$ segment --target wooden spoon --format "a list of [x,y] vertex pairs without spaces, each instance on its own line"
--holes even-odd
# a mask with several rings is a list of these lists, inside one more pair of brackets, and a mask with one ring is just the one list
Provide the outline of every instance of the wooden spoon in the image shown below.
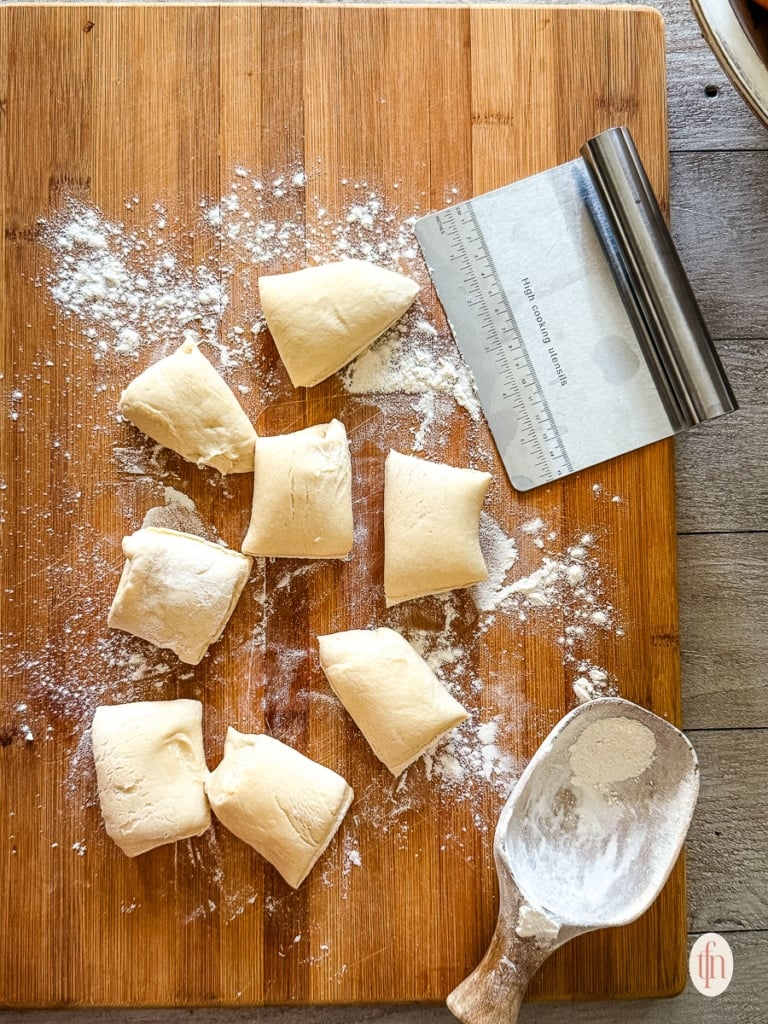
[[578,935],[595,929],[624,925],[642,915],[660,892],[682,847],[696,803],[699,778],[697,757],[687,738],[667,721],[622,698],[599,698],[579,706],[563,718],[543,742],[518,781],[502,811],[495,834],[494,853],[500,890],[500,909],[495,933],[481,964],[448,997],[447,1006],[464,1024],[514,1024],[531,976],[556,948]]

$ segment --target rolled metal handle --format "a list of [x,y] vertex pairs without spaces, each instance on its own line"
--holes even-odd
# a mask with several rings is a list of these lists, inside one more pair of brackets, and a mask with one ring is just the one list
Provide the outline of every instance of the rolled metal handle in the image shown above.
[[597,194],[598,203],[587,201],[602,243],[635,326],[643,350],[675,431],[736,410],[737,403],[628,128],[612,128],[587,141],[580,152]]

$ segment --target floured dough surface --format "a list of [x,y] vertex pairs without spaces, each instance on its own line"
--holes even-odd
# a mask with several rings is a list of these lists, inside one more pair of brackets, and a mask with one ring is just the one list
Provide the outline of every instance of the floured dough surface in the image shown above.
[[330,769],[311,760],[294,749],[267,735],[245,735],[230,727],[226,736],[224,758],[208,780],[207,791],[211,806],[218,819],[231,831],[272,864],[289,884],[296,888],[302,883],[337,831],[353,799],[353,791],[344,779]]
[[264,276],[259,279],[260,300],[267,324],[294,386],[310,387],[325,379],[350,362],[402,316],[413,302],[419,290],[418,284],[405,276],[362,260],[349,259],[281,275]]
[[194,700],[138,702],[97,708],[92,724],[91,735],[101,809],[107,833],[128,856],[135,857],[158,846],[203,834],[211,824],[210,811],[205,792],[206,769],[202,731],[202,703]]
[[331,686],[369,743],[377,756],[396,777],[419,757],[440,736],[467,718],[468,714],[461,704],[453,698],[424,660],[404,637],[392,629],[382,627],[374,630],[352,630],[318,637],[321,665]]
[[181,661],[190,664],[199,664],[211,643],[220,637],[232,613],[250,573],[252,559],[194,535],[162,528],[148,527],[124,538],[121,546],[126,560],[108,618],[109,626],[132,634],[148,641],[158,647],[171,649]]
[[178,453],[186,460],[201,466],[210,466],[225,474],[251,472],[253,465],[253,447],[257,434],[229,387],[193,341],[186,341],[173,354],[152,365],[132,381],[122,393],[119,404],[120,414],[158,443]]
[[353,544],[353,524],[350,453],[345,428],[337,419],[289,434],[257,438],[254,453],[254,483],[252,515],[242,549],[246,554],[263,557],[342,558],[348,556]]
[[384,517],[385,542],[384,559],[384,586],[387,607],[412,599],[470,586],[487,579],[488,573],[479,543],[480,512],[492,477],[488,473],[436,463],[390,451],[385,466]]

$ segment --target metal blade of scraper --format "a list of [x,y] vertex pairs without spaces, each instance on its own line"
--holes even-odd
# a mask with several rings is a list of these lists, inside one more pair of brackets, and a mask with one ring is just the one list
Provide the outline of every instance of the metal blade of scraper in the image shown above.
[[474,375],[478,395],[512,486],[524,491],[668,436],[685,426],[669,389],[656,346],[651,349],[644,317],[625,274],[615,272],[617,242],[602,197],[584,160],[578,159],[420,219],[414,229],[460,351]]

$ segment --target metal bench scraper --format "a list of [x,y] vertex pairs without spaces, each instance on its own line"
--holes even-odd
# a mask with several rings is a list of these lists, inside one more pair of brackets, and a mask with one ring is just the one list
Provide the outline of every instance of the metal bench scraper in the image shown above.
[[628,129],[615,127],[589,140],[575,160],[424,217],[417,222],[415,232],[460,351],[474,375],[478,396],[512,485],[522,492],[612,458],[738,407]]

